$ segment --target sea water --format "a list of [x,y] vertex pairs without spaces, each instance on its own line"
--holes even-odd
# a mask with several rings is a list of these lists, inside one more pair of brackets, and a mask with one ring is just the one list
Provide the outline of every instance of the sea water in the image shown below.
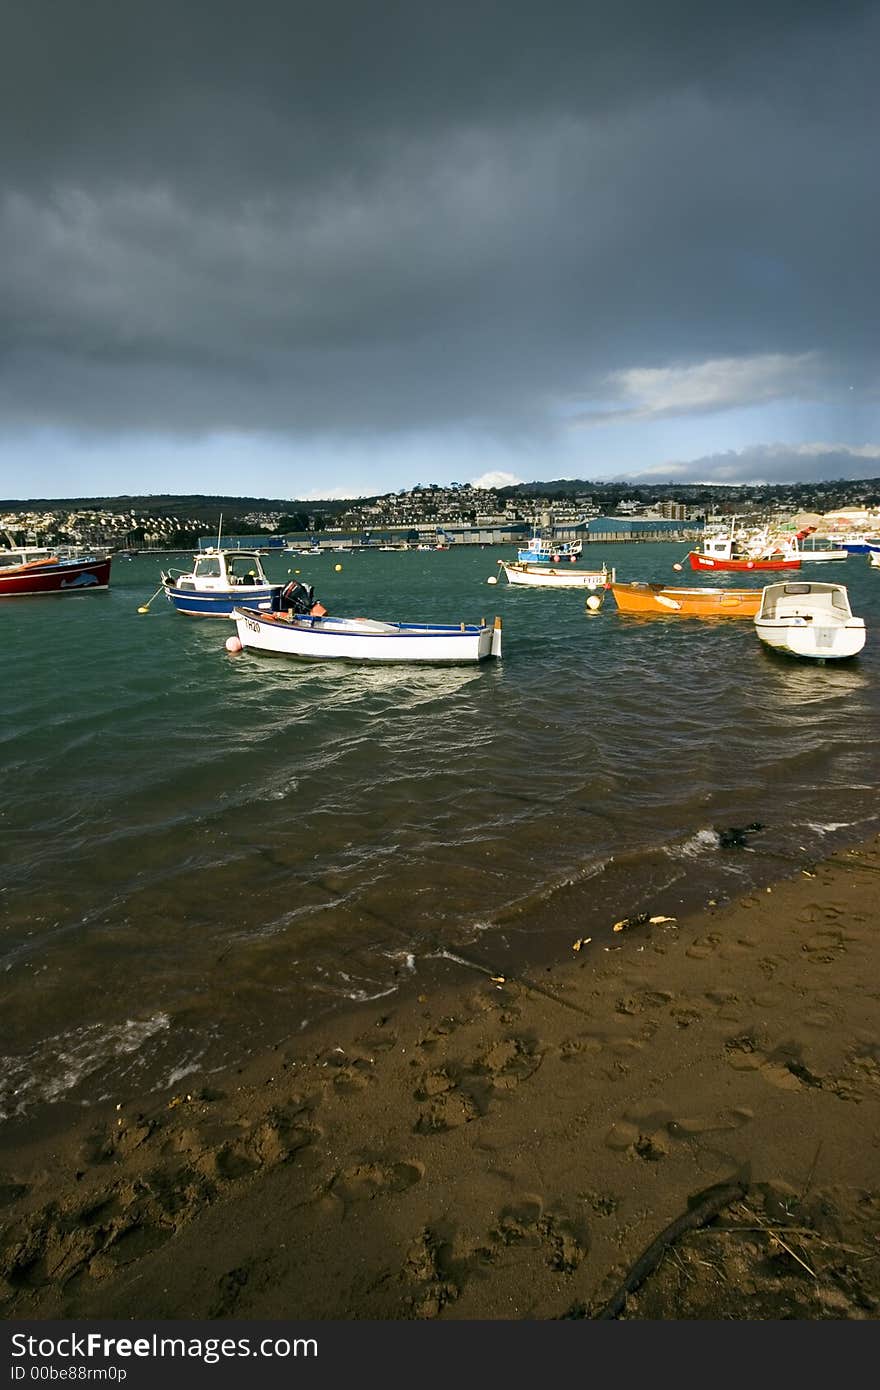
[[[390,1001],[406,980],[427,988],[456,960],[504,974],[556,958],[583,936],[613,946],[612,922],[641,911],[677,917],[690,908],[740,895],[877,829],[880,575],[864,558],[806,567],[798,577],[845,582],[869,633],[862,656],[843,665],[800,663],[763,648],[749,620],[640,619],[619,615],[610,596],[598,614],[587,611],[584,593],[487,585],[510,548],[461,548],[448,551],[266,557],[268,577],[284,582],[298,571],[331,613],[425,622],[503,618],[504,660],[470,668],[358,667],[225,652],[232,623],[177,615],[160,593],[146,616],[137,612],[160,583],[160,556],[115,560],[108,592],[0,601],[4,670],[0,732],[0,1111],[11,1133],[50,1107],[183,1086],[294,1034],[351,1001]],[[706,584],[706,577],[672,572],[686,547],[667,544],[588,546],[582,564],[616,566],[619,578]],[[717,583],[761,585],[761,576],[727,575]],[[739,838],[722,832],[761,825]]]

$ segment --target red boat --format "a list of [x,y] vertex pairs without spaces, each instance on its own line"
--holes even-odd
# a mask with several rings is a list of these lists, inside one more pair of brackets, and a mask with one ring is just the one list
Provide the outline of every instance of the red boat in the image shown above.
[[737,531],[734,524],[729,531],[704,537],[702,548],[698,551],[690,551],[687,558],[693,571],[732,571],[736,572],[794,570],[800,569],[801,562],[797,547],[786,537],[771,536],[766,529],[756,532]]
[[15,551],[0,552],[0,597],[19,596],[52,593],[75,593],[93,589],[107,589],[110,581],[111,557],[77,556],[62,558],[42,548],[26,547]]
[[717,559],[700,552],[690,552],[688,558],[692,569],[700,571],[736,571],[799,570],[801,565],[800,559],[790,559],[783,556],[753,559],[739,558]]

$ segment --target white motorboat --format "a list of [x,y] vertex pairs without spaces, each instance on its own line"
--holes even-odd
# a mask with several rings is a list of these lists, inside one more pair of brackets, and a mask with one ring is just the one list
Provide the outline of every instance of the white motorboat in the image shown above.
[[814,544],[806,544],[797,540],[796,549],[802,563],[806,562],[835,561],[846,561],[849,557],[849,553],[846,549],[826,547],[822,549]]
[[849,552],[842,548],[829,545],[829,538],[818,535],[816,526],[809,523],[796,532],[791,539],[792,550],[799,555],[802,562],[843,561],[848,560]]
[[292,611],[267,614],[245,606],[233,609],[240,646],[268,653],[318,661],[331,660],[383,663],[406,662],[450,664],[474,663],[501,656],[502,623],[498,616],[491,627],[488,623],[448,625],[388,622],[361,617],[349,618]]
[[880,568],[880,550],[869,552],[869,564],[873,567]]
[[246,600],[248,604],[267,611],[278,606],[284,585],[269,581],[263,569],[260,556],[256,550],[227,549],[211,547],[194,557],[192,569],[186,573],[171,569],[162,573],[163,588],[168,600],[177,611],[192,616],[209,616],[231,619],[235,604]]
[[603,562],[601,569],[548,566],[544,563],[510,562],[498,559],[498,563],[510,584],[532,587],[598,590],[607,588],[615,579],[615,569],[609,570]]
[[863,649],[866,638],[864,618],[853,616],[846,586],[834,583],[805,581],[776,583],[763,588],[760,607],[754,620],[757,636],[765,644],[797,656],[821,661],[852,657]]

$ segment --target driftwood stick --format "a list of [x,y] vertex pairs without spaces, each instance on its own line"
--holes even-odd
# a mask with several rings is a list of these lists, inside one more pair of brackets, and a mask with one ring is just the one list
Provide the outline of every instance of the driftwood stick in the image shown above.
[[650,1244],[632,1267],[625,1279],[601,1311],[595,1315],[596,1320],[615,1319],[623,1309],[627,1296],[637,1288],[656,1268],[666,1250],[685,1232],[704,1226],[733,1201],[746,1195],[747,1185],[741,1181],[712,1189],[703,1199],[668,1225]]

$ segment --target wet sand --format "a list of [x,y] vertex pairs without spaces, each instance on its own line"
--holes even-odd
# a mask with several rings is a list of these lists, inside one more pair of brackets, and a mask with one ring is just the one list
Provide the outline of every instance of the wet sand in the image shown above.
[[586,940],[555,965],[503,980],[475,967],[443,987],[361,1007],[279,1047],[246,1069],[170,1097],[121,1097],[0,1153],[0,1313],[9,1318],[560,1319],[867,1319],[880,1311],[880,836],[740,900],[686,919],[625,926],[605,944]]

